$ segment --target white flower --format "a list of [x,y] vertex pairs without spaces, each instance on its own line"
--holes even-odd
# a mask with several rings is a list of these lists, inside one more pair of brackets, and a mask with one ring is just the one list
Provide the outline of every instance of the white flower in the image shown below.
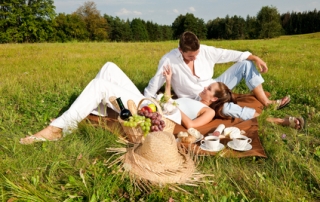
[[177,109],[177,105],[178,105],[173,99],[168,97],[169,96],[166,96],[162,93],[161,93],[157,95],[156,98],[157,101],[161,107],[164,114],[170,114],[174,113]]
[[157,95],[156,98],[156,99],[159,103],[161,99],[164,94],[162,93],[161,93]]
[[168,103],[163,104],[163,109],[164,113],[169,113],[169,114],[173,112],[176,108],[177,107],[170,102],[166,102]]

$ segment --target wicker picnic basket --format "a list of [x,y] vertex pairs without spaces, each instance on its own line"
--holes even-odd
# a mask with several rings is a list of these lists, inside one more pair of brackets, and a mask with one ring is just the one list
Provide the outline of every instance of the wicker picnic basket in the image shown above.
[[[175,125],[175,123],[169,119],[168,119],[163,116],[163,112],[160,105],[159,105],[157,101],[152,98],[144,98],[139,102],[138,106],[136,106],[133,100],[128,100],[127,103],[128,108],[133,115],[138,113],[137,112],[139,108],[140,110],[142,102],[147,100],[155,104],[157,108],[157,112],[162,115],[162,119],[165,123],[165,126],[163,130],[164,131],[171,133],[173,133]],[[118,116],[118,121],[119,121],[122,127],[130,142],[135,143],[140,143],[144,141],[144,135],[142,130],[140,126],[134,127],[128,127],[123,125],[124,121],[119,117]],[[120,110],[115,97],[110,97],[109,99],[112,104],[120,111]]]

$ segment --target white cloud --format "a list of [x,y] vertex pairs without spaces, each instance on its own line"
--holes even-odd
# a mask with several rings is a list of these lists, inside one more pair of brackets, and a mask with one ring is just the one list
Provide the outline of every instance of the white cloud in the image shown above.
[[119,11],[115,13],[120,16],[124,15],[128,15],[132,14],[137,15],[142,15],[142,12],[138,11],[132,11],[125,9],[127,8],[123,8]]
[[191,12],[195,12],[197,10],[193,7],[189,7],[189,9]]
[[137,15],[142,15],[142,12],[137,11],[133,11],[134,14]]
[[173,9],[173,12],[178,14],[180,12],[176,9]]
[[115,13],[118,15],[125,15],[130,14],[130,11],[124,8],[123,8],[119,11]]

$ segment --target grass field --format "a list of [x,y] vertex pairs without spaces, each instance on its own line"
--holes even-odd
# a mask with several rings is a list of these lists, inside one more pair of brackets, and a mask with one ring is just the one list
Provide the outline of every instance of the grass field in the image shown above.
[[[265,79],[264,87],[274,99],[290,94],[292,99],[290,105],[282,110],[274,111],[267,108],[259,118],[260,129],[259,136],[269,158],[240,158],[205,157],[198,169],[202,172],[214,174],[214,183],[204,183],[197,187],[181,186],[191,194],[171,191],[168,187],[154,187],[151,193],[146,193],[134,188],[129,179],[116,173],[118,167],[106,168],[105,163],[111,154],[105,152],[107,147],[122,147],[117,141],[117,134],[113,134],[101,128],[82,123],[78,130],[57,142],[48,142],[25,146],[18,143],[20,138],[34,133],[46,126],[50,121],[68,108],[86,85],[95,75],[105,62],[111,61],[117,64],[142,91],[156,70],[158,62],[162,55],[178,45],[177,41],[153,43],[82,43],[4,44],[0,46],[0,201],[167,201],[171,198],[176,201],[320,201],[320,132],[318,124],[320,120],[320,33],[306,35],[286,36],[269,40],[213,41],[205,41],[201,43],[227,49],[248,50],[264,59],[268,64],[269,72],[263,75]],[[281,117],[288,115],[303,115],[307,121],[307,129],[299,132],[293,129],[273,125],[265,121],[267,116]],[[230,64],[215,66],[215,77],[223,72]],[[249,92],[243,83],[234,90],[241,93]],[[286,133],[286,139],[281,137]]]

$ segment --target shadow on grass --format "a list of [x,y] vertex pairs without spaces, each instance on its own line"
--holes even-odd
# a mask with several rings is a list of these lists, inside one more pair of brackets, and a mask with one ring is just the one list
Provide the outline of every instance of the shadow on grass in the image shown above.
[[78,93],[73,93],[70,97],[67,105],[61,108],[61,109],[58,113],[58,117],[62,115],[64,112],[68,110],[73,103],[77,98],[79,95]]

